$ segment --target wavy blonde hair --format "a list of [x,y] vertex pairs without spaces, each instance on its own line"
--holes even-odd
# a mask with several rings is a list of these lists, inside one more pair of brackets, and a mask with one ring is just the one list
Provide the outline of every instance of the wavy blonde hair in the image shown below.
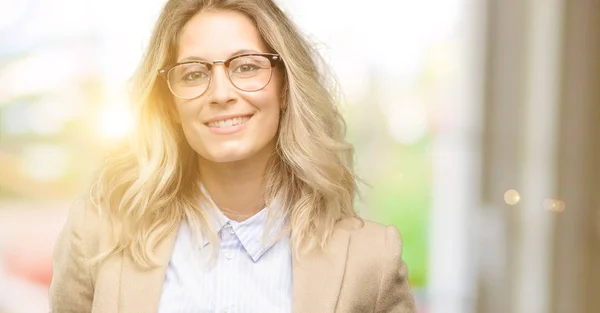
[[[288,232],[293,251],[297,255],[313,248],[324,248],[338,220],[347,217],[356,217],[353,207],[356,190],[356,180],[353,168],[354,147],[345,140],[345,123],[336,106],[337,98],[336,84],[326,70],[321,58],[286,15],[270,0],[169,0],[158,18],[148,48],[133,78],[133,98],[136,123],[127,147],[108,157],[91,189],[91,200],[95,207],[110,218],[115,242],[112,250],[101,255],[99,260],[127,249],[138,265],[145,267],[156,266],[154,248],[174,230],[184,218],[201,229],[209,229],[206,216],[197,199],[202,197],[197,168],[197,155],[185,139],[180,125],[175,122],[172,97],[165,83],[156,77],[159,69],[175,62],[179,36],[183,27],[194,15],[207,10],[233,10],[246,15],[253,21],[266,44],[272,51],[281,55],[285,65],[282,72],[284,84],[282,98],[283,108],[277,138],[276,150],[268,165],[266,175],[265,204],[276,198],[280,204],[278,208],[289,224]],[[210,241],[216,240],[216,234],[211,234]]]

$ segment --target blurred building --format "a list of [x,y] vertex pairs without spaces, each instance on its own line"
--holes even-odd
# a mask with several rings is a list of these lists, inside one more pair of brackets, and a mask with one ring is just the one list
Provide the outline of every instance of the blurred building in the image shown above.
[[487,1],[484,79],[482,157],[481,207],[477,214],[481,219],[477,226],[478,257],[477,312],[561,312],[600,313],[600,198],[600,58],[600,1],[568,1],[550,0],[546,1]]

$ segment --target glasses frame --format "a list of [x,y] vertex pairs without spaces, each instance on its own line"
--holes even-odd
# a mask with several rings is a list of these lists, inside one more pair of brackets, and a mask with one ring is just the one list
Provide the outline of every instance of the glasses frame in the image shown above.
[[[282,61],[280,54],[266,53],[248,53],[233,56],[225,60],[216,60],[211,62],[203,61],[191,61],[181,62],[167,66],[158,70],[158,76],[165,80],[171,93],[176,97],[180,99],[187,100],[195,99],[203,95],[209,89],[212,82],[212,71],[214,66],[218,64],[223,64],[228,69],[231,62],[236,59],[249,56],[259,56],[266,57],[270,61],[271,69],[269,79],[265,85],[260,89],[249,91],[241,89],[234,84],[230,74],[227,75],[230,82],[236,89],[246,92],[255,92],[264,89],[270,83],[273,73],[272,68]],[[176,95],[172,88],[168,78],[168,76],[171,70],[175,67],[186,64],[201,64],[207,67],[211,74],[206,89],[200,95],[190,98],[186,98]]]

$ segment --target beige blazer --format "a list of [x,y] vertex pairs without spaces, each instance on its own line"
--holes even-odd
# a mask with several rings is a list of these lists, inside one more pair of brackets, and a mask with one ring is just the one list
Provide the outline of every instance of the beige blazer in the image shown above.
[[[386,227],[370,222],[360,223],[355,219],[346,219],[338,223],[325,251],[310,253],[293,262],[293,313],[326,313],[331,312],[348,313],[381,312],[414,313],[414,300],[407,281],[407,268],[401,258],[401,240],[396,227]],[[163,265],[151,270],[142,270],[135,266],[130,256],[125,253],[115,256],[98,265],[91,267],[85,265],[84,260],[107,248],[107,223],[101,222],[97,214],[81,200],[71,208],[67,222],[56,243],[53,259],[53,277],[49,292],[51,313],[153,313],[157,312],[166,270],[176,238],[176,230],[157,247],[157,256]]]

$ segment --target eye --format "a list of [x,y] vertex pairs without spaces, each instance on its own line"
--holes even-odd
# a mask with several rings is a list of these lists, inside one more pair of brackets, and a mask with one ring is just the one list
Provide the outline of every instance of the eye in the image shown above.
[[191,82],[207,78],[208,76],[209,75],[205,72],[201,71],[192,71],[185,73],[182,78],[183,81]]
[[243,64],[235,68],[233,72],[236,73],[241,73],[252,72],[260,69],[260,67],[256,65],[252,64]]

